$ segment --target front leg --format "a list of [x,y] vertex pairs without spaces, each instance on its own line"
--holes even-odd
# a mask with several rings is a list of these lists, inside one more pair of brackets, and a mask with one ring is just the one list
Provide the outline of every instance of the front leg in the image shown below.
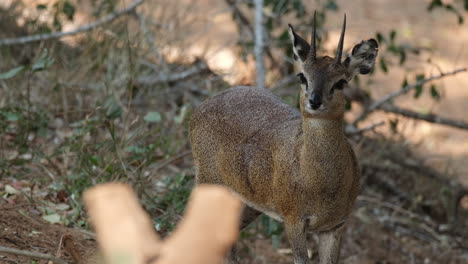
[[344,231],[344,223],[333,229],[328,231],[320,232],[318,236],[319,236],[319,252],[320,264],[337,264],[339,259],[341,245],[341,241],[342,235]]
[[309,264],[310,262],[308,255],[307,246],[306,231],[305,229],[307,225],[307,221],[300,219],[290,219],[285,221],[285,230],[293,252],[294,260],[294,264]]

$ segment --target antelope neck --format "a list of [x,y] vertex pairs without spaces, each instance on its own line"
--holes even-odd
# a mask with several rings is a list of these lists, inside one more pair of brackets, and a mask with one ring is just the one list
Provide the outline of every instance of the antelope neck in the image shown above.
[[306,119],[302,121],[303,139],[303,146],[304,150],[303,154],[315,156],[318,155],[324,155],[329,157],[327,158],[332,158],[340,149],[345,139],[344,133],[343,131],[344,127],[342,119]]

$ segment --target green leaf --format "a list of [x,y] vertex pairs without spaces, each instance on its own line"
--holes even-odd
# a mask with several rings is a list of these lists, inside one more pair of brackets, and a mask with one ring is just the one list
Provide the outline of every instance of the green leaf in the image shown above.
[[333,11],[337,11],[338,10],[338,6],[336,2],[332,0],[333,1],[329,1],[325,4],[325,8]]
[[390,41],[393,42],[394,42],[397,32],[394,30],[393,29],[390,33]]
[[138,154],[142,154],[146,152],[146,149],[143,148],[135,145],[133,146],[129,146],[124,149],[126,150],[124,151],[133,153]]
[[427,9],[430,11],[431,11],[436,7],[442,7],[443,5],[442,1],[440,0],[433,0],[429,5]]
[[155,123],[159,122],[161,121],[161,117],[160,113],[153,111],[154,112],[149,112],[145,115],[144,119],[146,122]]
[[4,112],[3,114],[7,120],[7,121],[14,122],[19,120],[20,118],[20,117],[19,113],[11,112]]
[[104,104],[104,108],[106,111],[106,113],[105,114],[108,119],[114,119],[118,118],[122,115],[122,111],[123,111],[120,105],[117,101],[114,96],[110,96],[105,102]]
[[[415,91],[414,98],[419,98],[422,93],[423,89],[423,85],[422,84],[415,86]],[[424,74],[418,74],[416,77],[416,81],[419,82],[423,80],[424,80]]]
[[381,57],[380,62],[380,67],[384,73],[387,73],[388,72],[388,68],[385,60],[384,57]]
[[408,80],[406,78],[406,76],[402,84],[401,88],[403,89],[408,86]]
[[4,79],[8,79],[12,78],[21,72],[27,67],[23,66],[19,66],[17,67],[12,69],[4,73],[0,73],[0,80]]
[[397,119],[392,119],[391,121],[390,119],[389,125],[390,123],[390,128],[392,132],[392,133],[396,134],[398,131],[398,126],[399,120]]
[[44,4],[40,4],[36,6],[36,9],[39,10],[44,10],[48,7]]
[[378,43],[385,43],[386,41],[384,36],[379,32],[376,34],[376,36]]
[[464,0],[464,8],[467,12],[468,10],[468,0]]
[[52,224],[60,223],[61,222],[61,218],[60,215],[56,214],[49,214],[51,215],[46,215],[42,216],[43,219]]
[[54,61],[54,60],[50,55],[49,57],[48,52],[47,50],[43,50],[43,51],[38,59],[33,64],[31,69],[35,72],[40,71],[46,69],[52,65],[53,65]]
[[294,0],[293,3],[293,8],[296,12],[296,17],[301,17],[305,15],[305,9],[303,4],[301,0]]
[[423,86],[421,85],[419,85],[415,87],[414,99],[415,97],[416,99],[419,98],[422,93],[423,89]]
[[58,16],[56,15],[55,14],[53,21],[53,23],[54,29],[59,30],[63,29],[62,28],[62,25]]
[[439,101],[440,99],[440,93],[438,91],[436,86],[435,85],[431,85],[430,89],[431,95],[434,100]]
[[65,0],[62,11],[66,16],[68,20],[73,20],[75,12],[75,8],[70,2],[66,1]]
[[402,65],[403,65],[403,64],[406,60],[406,51],[404,49],[400,49],[399,53],[400,57],[399,64]]
[[420,74],[416,75],[416,81],[419,81],[417,82],[422,81],[425,79],[425,75],[423,74]]

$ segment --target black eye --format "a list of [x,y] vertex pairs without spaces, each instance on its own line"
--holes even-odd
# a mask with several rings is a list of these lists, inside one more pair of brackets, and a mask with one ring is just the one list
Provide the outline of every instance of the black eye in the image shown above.
[[307,80],[304,75],[303,73],[299,73],[298,75],[297,73],[297,76],[299,79],[301,83],[301,84],[306,85],[306,88],[308,88],[308,85]]
[[347,81],[343,79],[341,79],[341,80],[334,84],[333,89],[332,87],[332,91],[334,89],[342,90],[347,83]]

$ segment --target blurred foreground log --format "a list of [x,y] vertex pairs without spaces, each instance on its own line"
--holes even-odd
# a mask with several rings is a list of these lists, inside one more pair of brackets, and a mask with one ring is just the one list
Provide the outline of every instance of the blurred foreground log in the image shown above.
[[89,213],[91,222],[95,228],[102,253],[107,263],[150,264],[171,264],[180,263],[205,264],[222,263],[226,253],[237,239],[240,213],[242,205],[240,201],[224,188],[216,186],[202,185],[195,188],[188,204],[184,218],[173,233],[167,240],[161,241],[155,232],[151,220],[139,204],[136,196],[128,185],[117,183],[99,185],[85,192],[84,197],[85,203]]

